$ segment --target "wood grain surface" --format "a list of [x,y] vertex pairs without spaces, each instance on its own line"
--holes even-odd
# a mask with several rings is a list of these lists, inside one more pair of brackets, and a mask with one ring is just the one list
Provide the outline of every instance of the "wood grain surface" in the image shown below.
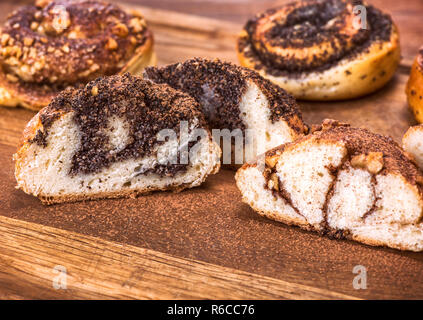
[[[62,299],[117,299],[225,299],[229,296],[233,299],[355,299],[353,297],[326,290],[287,282],[193,260],[173,257],[159,252],[124,244],[120,244],[53,228],[2,217],[0,221],[0,230],[2,237],[0,244],[0,270],[7,269],[11,270],[9,274],[0,273],[0,285],[3,289],[0,293],[0,298],[19,297],[25,291],[25,298]],[[54,270],[66,271],[66,290],[53,288],[53,282],[58,275]]]
[[[0,274],[0,298],[274,298],[394,298],[423,298],[423,254],[376,248],[348,241],[335,241],[264,219],[240,202],[240,195],[235,185],[232,171],[224,171],[208,179],[203,186],[177,194],[157,193],[135,199],[125,199],[86,202],[45,207],[36,199],[14,189],[13,165],[11,158],[19,142],[23,128],[34,113],[23,109],[0,108]],[[167,11],[160,8],[141,7],[155,35],[159,64],[181,61],[194,56],[216,58],[236,62],[235,39],[244,19],[256,10],[271,6],[270,1],[204,1],[211,6],[206,10],[200,1],[143,1],[148,4],[187,12],[208,14],[208,18]],[[408,54],[396,76],[385,88],[368,97],[340,103],[300,103],[307,123],[317,123],[328,117],[367,127],[379,133],[392,135],[398,142],[409,125],[415,124],[405,102],[404,88],[412,55]],[[384,7],[400,17],[409,13],[412,22],[416,12],[423,13],[422,1],[408,1],[414,9],[390,0],[386,0]],[[69,273],[68,290],[56,290],[51,287],[54,265],[64,265]],[[352,271],[355,265],[366,266],[368,274],[368,289],[356,291],[351,284],[355,276]],[[399,21],[401,35],[417,34],[418,23],[402,26]],[[406,45],[405,52],[416,50],[415,39]],[[210,19],[218,15],[229,21]],[[17,7],[15,2],[7,7]],[[137,6],[134,0],[129,6]],[[2,1],[0,10],[6,5]]]

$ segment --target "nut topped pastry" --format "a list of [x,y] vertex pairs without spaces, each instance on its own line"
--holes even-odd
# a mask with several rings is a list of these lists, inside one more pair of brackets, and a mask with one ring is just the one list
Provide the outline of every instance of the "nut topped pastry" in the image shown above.
[[256,211],[269,218],[289,224],[297,225],[306,230],[313,230],[331,237],[352,239],[371,245],[381,245],[404,250],[423,251],[423,175],[412,159],[392,138],[379,135],[365,129],[357,128],[331,120],[327,120],[310,135],[293,142],[276,148],[266,153],[264,162],[260,167],[260,162],[245,165],[237,172],[236,180],[244,201]]
[[21,105],[28,108],[37,110],[47,105],[58,92],[69,86],[82,85],[100,76],[116,74],[128,71],[135,73],[140,72],[144,67],[155,63],[152,34],[147,27],[144,19],[139,13],[127,13],[115,5],[96,0],[55,0],[51,1],[36,1],[35,5],[24,6],[11,14],[0,32],[0,105],[13,106]]
[[265,77],[278,84],[297,98],[309,100],[329,100],[348,99],[361,96],[379,89],[391,79],[399,63],[400,57],[399,37],[397,29],[390,16],[363,1],[351,0],[299,0],[267,11],[258,15],[247,22],[238,39],[238,55],[241,65],[257,70]]

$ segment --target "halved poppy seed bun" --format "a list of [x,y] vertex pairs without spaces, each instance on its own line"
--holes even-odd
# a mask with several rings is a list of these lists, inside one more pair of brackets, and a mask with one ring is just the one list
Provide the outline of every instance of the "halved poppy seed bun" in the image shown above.
[[264,163],[246,164],[236,173],[236,181],[244,201],[260,214],[269,218],[336,238],[347,238],[371,245],[384,246],[404,250],[423,251],[422,194],[422,173],[402,149],[390,138],[376,134],[364,129],[354,128],[332,121],[325,121],[321,127],[311,134],[295,142],[283,145],[266,153]]
[[218,60],[209,60],[197,58],[158,68],[154,67],[146,68],[144,78],[149,79],[157,83],[164,83],[189,94],[197,100],[202,107],[203,112],[211,130],[217,129],[222,130],[227,129],[231,132],[240,129],[245,140],[245,156],[243,160],[235,163],[236,159],[232,159],[232,165],[239,165],[246,161],[252,160],[258,155],[278,145],[295,140],[308,132],[308,127],[304,124],[298,105],[293,97],[280,88],[251,70]]
[[363,1],[355,0],[302,0],[292,2],[259,14],[247,22],[238,39],[238,57],[241,65],[256,70],[264,77],[281,86],[298,99],[327,101],[357,98],[370,93],[384,86],[393,76],[400,62],[400,47],[398,31],[390,16]]
[[189,96],[166,85],[155,84],[137,77],[126,74],[97,79],[79,90],[69,89],[63,92],[33,118],[24,131],[23,143],[14,156],[15,164],[15,176],[20,190],[38,197],[43,203],[48,204],[89,199],[123,197],[146,193],[157,190],[171,190],[176,191],[200,185],[208,175],[218,172],[221,150],[213,141],[197,102]]
[[24,6],[11,13],[0,32],[0,105],[12,107],[21,106],[37,111],[46,106],[57,94],[68,86],[79,87],[98,77],[129,72],[136,74],[141,72],[146,66],[155,65],[156,59],[153,49],[153,37],[143,17],[137,12],[127,13],[115,5],[98,0],[39,0],[33,5]]

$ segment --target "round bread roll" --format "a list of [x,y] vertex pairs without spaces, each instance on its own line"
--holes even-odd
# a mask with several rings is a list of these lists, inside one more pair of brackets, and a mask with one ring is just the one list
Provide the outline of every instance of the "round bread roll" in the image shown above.
[[64,91],[55,98],[30,121],[24,132],[23,143],[14,156],[15,164],[15,176],[20,190],[38,197],[43,203],[48,204],[89,199],[121,197],[147,193],[157,190],[171,190],[176,191],[200,185],[209,175],[219,170],[221,152],[219,146],[213,142],[205,120],[196,101],[189,96],[166,85],[159,85],[128,74],[96,79],[79,90],[71,88]]
[[248,21],[238,40],[238,55],[241,65],[256,70],[263,76],[282,87],[298,99],[313,100],[336,100],[356,98],[370,93],[384,86],[394,75],[400,60],[399,34],[389,15],[383,13],[374,7],[356,0],[310,0],[294,2],[265,12]]
[[[278,145],[295,140],[308,132],[308,127],[303,121],[299,107],[294,98],[279,87],[275,85],[252,70],[217,60],[209,60],[197,58],[187,61],[158,68],[154,67],[146,68],[144,78],[149,79],[157,83],[165,83],[176,89],[184,91],[193,97],[200,105],[211,130],[216,141],[222,141],[218,134],[222,134],[223,141],[223,164],[235,167],[253,159],[258,155]],[[224,143],[231,144],[224,136],[232,133],[232,152]],[[241,148],[236,148],[235,142],[238,142]]]
[[406,91],[407,96],[409,105],[416,119],[419,123],[423,123],[423,48],[421,48],[419,54],[416,58],[412,66],[410,76],[407,84]]
[[146,26],[144,18],[138,13],[126,13],[116,6],[95,0],[61,0],[45,1],[22,7],[11,14],[0,32],[0,105],[12,107],[20,105],[29,109],[38,110],[46,105],[62,90],[69,86],[78,87],[100,76],[127,72],[138,73],[146,66],[155,64],[152,34]]
[[307,230],[312,230],[336,238],[347,238],[371,245],[386,246],[402,250],[423,251],[423,186],[423,177],[421,172],[412,160],[391,138],[372,133],[366,129],[355,128],[327,119],[321,127],[317,128],[313,133],[292,143],[286,144],[267,152],[264,159],[252,164],[246,164],[236,173],[236,181],[245,202],[261,215],[288,224],[296,225]]

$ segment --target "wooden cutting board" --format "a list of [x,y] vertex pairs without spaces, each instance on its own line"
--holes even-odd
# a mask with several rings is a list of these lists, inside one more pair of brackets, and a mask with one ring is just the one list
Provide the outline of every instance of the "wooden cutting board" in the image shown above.
[[[165,192],[132,199],[93,201],[44,207],[38,200],[15,189],[12,158],[24,127],[35,113],[22,109],[0,108],[0,233],[0,298],[146,298],[177,299],[206,298],[229,299],[274,299],[423,298],[423,254],[371,247],[353,242],[332,240],[260,217],[240,201],[240,195],[234,183],[234,172],[224,170],[208,179],[203,186],[177,194]],[[158,10],[140,8],[147,17],[155,35],[159,64],[172,63],[196,56],[221,59],[236,62],[235,41],[240,25]],[[414,120],[407,108],[404,90],[412,57],[406,57],[395,78],[382,90],[365,98],[339,103],[300,103],[307,123],[317,123],[326,118],[334,118],[359,126],[367,127],[379,133],[392,135],[397,142]],[[353,289],[354,269],[359,264],[367,269],[367,289],[357,290]],[[67,289],[54,289],[53,282],[57,274],[53,269],[58,266],[67,270]]]

